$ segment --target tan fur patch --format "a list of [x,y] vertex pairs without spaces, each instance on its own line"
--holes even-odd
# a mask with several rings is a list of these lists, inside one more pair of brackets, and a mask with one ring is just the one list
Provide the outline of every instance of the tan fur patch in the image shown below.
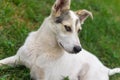
[[70,9],[70,4],[71,0],[56,0],[55,4],[53,5],[51,14],[56,17],[60,16],[62,12],[64,12]]
[[87,10],[79,10],[75,12],[79,17],[82,25],[86,19],[90,16],[92,20],[93,18],[93,16],[91,12]]

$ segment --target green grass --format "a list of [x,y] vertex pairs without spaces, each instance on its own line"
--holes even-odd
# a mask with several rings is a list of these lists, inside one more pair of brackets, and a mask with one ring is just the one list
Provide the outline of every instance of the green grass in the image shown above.
[[[118,67],[120,67],[120,32],[120,0],[115,0],[109,1],[111,0],[72,0],[72,4],[71,7],[74,11],[80,9],[86,9],[91,10],[94,16],[94,19],[92,20],[89,18],[85,23],[83,26],[83,30],[80,34],[80,38],[82,46],[89,51],[93,53],[101,60],[103,64],[111,68]],[[0,59],[2,59],[6,57],[14,55],[18,49],[24,42],[29,32],[33,31],[39,28],[45,17],[46,17],[50,14],[52,3],[53,5],[54,0],[0,0]],[[15,68],[11,67],[0,67],[0,80],[30,80],[29,70],[24,67],[19,66]],[[120,80],[120,74],[117,74],[117,75],[110,77],[110,80]]]

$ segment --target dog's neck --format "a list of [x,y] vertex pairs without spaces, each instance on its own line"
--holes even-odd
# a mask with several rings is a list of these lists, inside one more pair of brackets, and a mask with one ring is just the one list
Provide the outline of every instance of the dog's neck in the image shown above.
[[42,25],[38,31],[39,36],[38,34],[37,39],[38,40],[40,40],[38,42],[40,43],[38,44],[40,47],[41,52],[48,55],[48,57],[54,58],[52,57],[57,58],[58,58],[62,56],[64,52],[64,50],[59,46],[56,38],[56,34],[54,32],[52,28],[55,26],[52,24],[50,19],[52,18],[49,17],[45,19]]

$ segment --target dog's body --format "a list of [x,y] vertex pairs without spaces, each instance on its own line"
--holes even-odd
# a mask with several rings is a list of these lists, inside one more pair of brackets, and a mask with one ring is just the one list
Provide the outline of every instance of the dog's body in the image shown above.
[[[2,60],[0,60],[0,66],[4,65],[2,64],[11,65],[18,65],[16,64],[24,65],[29,68],[30,68],[31,72],[31,77],[35,79],[36,80],[61,80],[68,76],[70,80],[109,80],[109,75],[112,75],[120,72],[120,69],[118,68],[114,69],[110,69],[106,67],[93,55],[89,52],[83,49],[81,51],[81,47],[77,32],[81,29],[81,25],[88,16],[91,16],[92,18],[92,14],[88,11],[87,10],[83,10],[76,12],[76,13],[70,10],[69,11],[70,4],[70,0],[57,0],[54,6],[53,7],[51,15],[47,18],[46,18],[41,27],[41,28],[34,32],[30,33],[30,34],[26,40],[24,45],[19,49],[16,55]],[[69,54],[71,53],[78,53],[76,54]]]

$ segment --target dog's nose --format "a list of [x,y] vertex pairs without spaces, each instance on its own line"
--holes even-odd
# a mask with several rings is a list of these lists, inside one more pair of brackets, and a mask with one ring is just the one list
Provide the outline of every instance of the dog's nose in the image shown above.
[[80,52],[82,50],[80,46],[74,46],[73,51],[76,53]]

